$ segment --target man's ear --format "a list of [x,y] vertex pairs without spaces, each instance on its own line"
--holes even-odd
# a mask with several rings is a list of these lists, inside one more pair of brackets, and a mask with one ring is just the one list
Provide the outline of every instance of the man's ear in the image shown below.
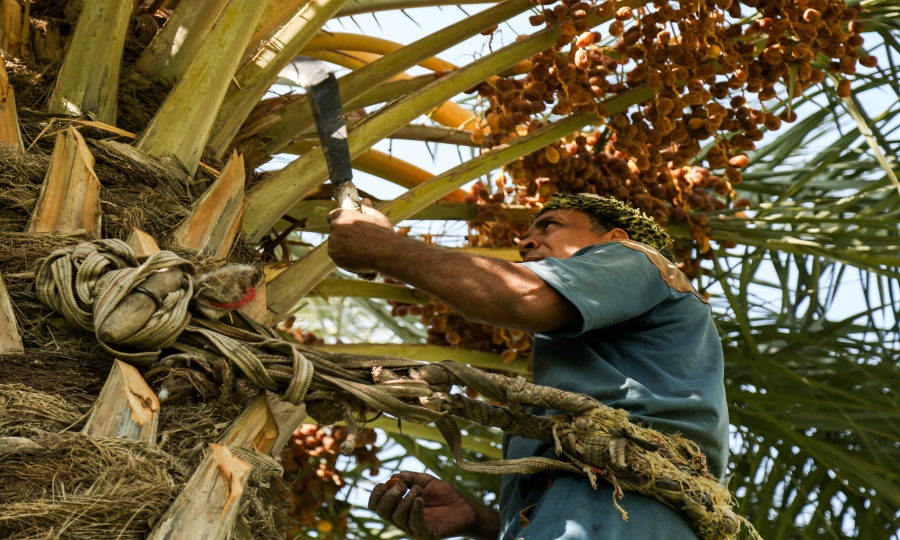
[[630,238],[628,234],[624,229],[620,228],[615,228],[608,231],[602,235],[607,238],[608,241],[624,240],[628,240]]

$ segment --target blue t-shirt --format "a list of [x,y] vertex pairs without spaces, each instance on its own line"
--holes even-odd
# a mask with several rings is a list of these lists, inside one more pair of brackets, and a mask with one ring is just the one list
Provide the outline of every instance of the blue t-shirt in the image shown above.
[[[552,332],[535,335],[533,357],[534,383],[589,395],[609,406],[629,411],[631,420],[669,434],[678,434],[697,443],[706,455],[710,472],[722,478],[726,468],[728,422],[724,388],[724,364],[721,344],[709,308],[678,269],[655,250],[643,244],[627,240],[588,246],[566,259],[551,258],[523,264],[572,303],[582,316],[579,324]],[[627,523],[613,504],[611,488],[604,480],[596,492],[585,477],[555,473],[551,483],[546,475],[508,475],[503,478],[500,495],[501,525],[500,540],[526,539],[543,540],[696,539],[690,527],[677,512],[652,499],[630,491],[619,502],[629,515]],[[552,444],[508,435],[504,440],[504,457],[511,459],[532,456],[556,457]],[[521,511],[534,504],[527,514],[531,524],[519,519]],[[544,415],[555,411],[534,411]]]

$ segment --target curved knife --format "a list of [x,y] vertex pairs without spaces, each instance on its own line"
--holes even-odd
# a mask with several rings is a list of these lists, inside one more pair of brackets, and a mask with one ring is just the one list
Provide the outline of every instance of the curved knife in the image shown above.
[[[301,82],[307,90],[321,147],[324,153],[330,179],[335,189],[335,199],[339,208],[362,211],[358,192],[352,181],[352,165],[338,82],[333,73],[329,71],[327,64],[317,59],[302,56],[295,59],[294,64]],[[375,278],[375,274],[358,274],[362,278],[370,281]]]

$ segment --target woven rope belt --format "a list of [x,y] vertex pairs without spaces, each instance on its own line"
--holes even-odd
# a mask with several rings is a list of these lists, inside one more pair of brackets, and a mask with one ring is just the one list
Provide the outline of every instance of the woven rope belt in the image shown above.
[[[333,354],[280,339],[272,330],[243,318],[240,325],[195,317],[190,312],[194,288],[194,267],[175,253],[160,251],[140,263],[126,244],[117,240],[99,240],[56,251],[38,264],[36,288],[39,299],[77,326],[93,333],[106,351],[120,359],[145,366],[171,365],[179,362],[207,367],[224,362],[237,367],[254,386],[280,392],[285,399],[296,404],[305,403],[309,414],[325,425],[345,420],[350,434],[341,449],[350,453],[355,445],[358,422],[364,422],[368,412],[378,411],[414,423],[434,423],[441,432],[460,466],[469,471],[496,474],[531,474],[551,469],[586,475],[595,487],[599,477],[614,485],[614,505],[628,518],[618,501],[625,489],[647,495],[682,513],[703,540],[732,539],[744,523],[756,539],[760,537],[750,524],[731,510],[731,493],[707,472],[705,458],[695,443],[631,423],[626,411],[610,408],[587,396],[536,385],[451,362],[427,364],[400,358]],[[520,436],[554,443],[559,460],[540,457],[472,463],[461,460],[462,438],[454,416]],[[450,392],[454,386],[470,387],[496,404]],[[555,416],[537,416],[524,411],[525,405],[563,412]],[[128,327],[134,317],[118,320],[125,313],[142,313],[138,327]]]

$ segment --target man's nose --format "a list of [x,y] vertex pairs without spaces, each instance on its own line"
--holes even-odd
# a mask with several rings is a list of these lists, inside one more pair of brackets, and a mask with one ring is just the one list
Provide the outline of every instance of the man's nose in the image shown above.
[[539,245],[538,241],[534,236],[530,235],[523,238],[518,241],[517,246],[518,251],[524,256],[528,252],[538,247]]

